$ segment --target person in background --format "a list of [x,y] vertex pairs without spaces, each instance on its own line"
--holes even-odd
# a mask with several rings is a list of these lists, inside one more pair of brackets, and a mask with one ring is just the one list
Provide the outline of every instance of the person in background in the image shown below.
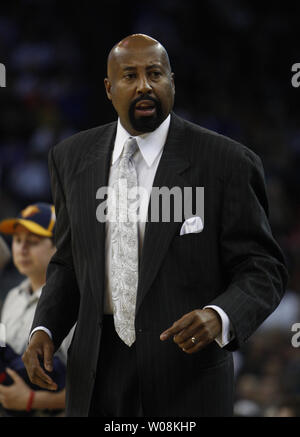
[[3,408],[4,415],[19,415],[18,412],[28,412],[38,410],[63,410],[65,406],[65,393],[64,389],[67,339],[57,355],[53,376],[61,390],[54,393],[40,389],[30,383],[21,356],[27,345],[34,314],[43,286],[46,281],[46,271],[49,261],[56,251],[52,237],[56,220],[54,206],[46,203],[38,203],[27,207],[15,218],[0,221],[0,232],[12,235],[12,253],[14,265],[22,275],[26,277],[20,284],[8,292],[2,307],[0,320],[5,329],[6,345],[0,349],[0,403]]

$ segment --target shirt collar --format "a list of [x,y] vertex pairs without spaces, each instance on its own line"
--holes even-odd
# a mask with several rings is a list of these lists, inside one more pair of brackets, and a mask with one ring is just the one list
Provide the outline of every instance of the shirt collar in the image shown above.
[[[151,167],[153,163],[162,150],[166,140],[169,128],[170,122],[170,114],[157,129],[152,132],[143,134],[135,137],[137,141],[140,151],[148,167]],[[115,163],[122,153],[123,147],[126,141],[131,135],[125,130],[118,118],[117,130],[113,153],[112,160],[112,165]]]
[[19,293],[25,293],[33,300],[39,299],[40,298],[43,286],[42,286],[33,293],[31,293],[31,287],[29,278],[27,278],[23,281],[22,281],[18,288],[19,288]]

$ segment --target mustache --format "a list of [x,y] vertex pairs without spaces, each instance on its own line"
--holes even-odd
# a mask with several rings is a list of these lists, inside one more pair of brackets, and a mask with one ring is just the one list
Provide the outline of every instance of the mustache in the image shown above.
[[138,96],[135,100],[133,100],[130,106],[132,108],[134,108],[136,104],[140,102],[141,101],[147,101],[147,100],[152,102],[157,106],[159,103],[160,102],[156,99],[148,95]]

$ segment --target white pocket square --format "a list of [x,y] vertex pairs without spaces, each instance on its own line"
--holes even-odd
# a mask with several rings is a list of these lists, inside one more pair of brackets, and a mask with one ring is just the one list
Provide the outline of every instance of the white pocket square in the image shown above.
[[185,220],[185,221],[182,226],[180,231],[180,235],[184,235],[190,233],[200,233],[203,229],[204,228],[203,223],[200,217],[198,216],[194,216]]

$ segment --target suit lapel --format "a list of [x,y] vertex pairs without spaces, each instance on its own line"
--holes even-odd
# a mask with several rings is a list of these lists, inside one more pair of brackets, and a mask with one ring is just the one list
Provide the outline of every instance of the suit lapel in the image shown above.
[[[149,204],[148,215],[148,221],[146,224],[143,247],[140,261],[139,276],[139,281],[137,297],[136,312],[137,313],[143,300],[150,288],[160,267],[172,239],[177,231],[179,234],[180,223],[173,220],[172,213],[170,222],[164,222],[160,218],[158,222],[151,221],[151,207]],[[170,189],[177,187],[183,191],[184,186],[190,186],[187,176],[184,172],[190,167],[190,163],[185,155],[186,151],[184,140],[184,121],[172,114],[169,132],[160,162],[154,179],[153,186],[158,188],[165,187]]]
[[[88,172],[85,175],[88,180],[89,171],[96,172],[99,178],[99,182],[104,181],[108,178],[108,174],[111,155],[113,149],[115,136],[116,135],[117,121],[107,126],[105,131],[100,133],[100,138],[96,138],[95,141],[92,141],[87,150],[76,172],[76,176],[86,171]],[[102,171],[100,171],[99,166],[100,166]]]

